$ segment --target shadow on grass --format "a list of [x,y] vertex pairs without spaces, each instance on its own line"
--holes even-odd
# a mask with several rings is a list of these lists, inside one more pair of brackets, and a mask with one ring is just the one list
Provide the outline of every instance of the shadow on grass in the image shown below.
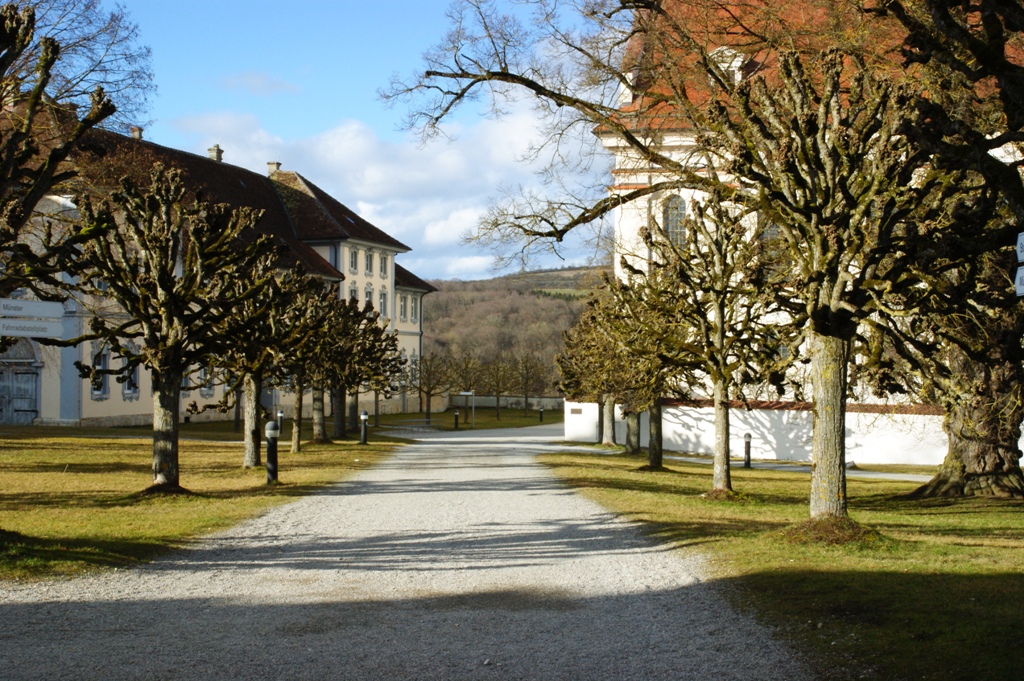
[[54,565],[66,565],[66,574],[71,575],[96,567],[121,567],[147,561],[183,545],[179,542],[158,539],[146,540],[105,540],[90,538],[73,538],[49,539],[0,530],[0,561],[7,575],[25,578],[54,575]]
[[1007,679],[1020,677],[1019,635],[1022,622],[1020,605],[1024,600],[1024,575],[1009,573],[978,575],[840,571],[824,572],[795,569],[756,573],[724,582],[739,587],[731,592],[756,594],[760,618],[786,631],[799,648],[818,650],[823,662],[820,669],[824,678],[842,680],[864,678],[899,679]]

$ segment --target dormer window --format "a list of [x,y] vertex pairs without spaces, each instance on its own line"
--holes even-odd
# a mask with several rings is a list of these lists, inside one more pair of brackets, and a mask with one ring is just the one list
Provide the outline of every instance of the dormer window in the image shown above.
[[710,57],[716,66],[720,69],[727,80],[731,80],[734,85],[738,83],[745,77],[744,68],[749,60],[747,56],[729,47],[724,46],[714,50],[710,53]]

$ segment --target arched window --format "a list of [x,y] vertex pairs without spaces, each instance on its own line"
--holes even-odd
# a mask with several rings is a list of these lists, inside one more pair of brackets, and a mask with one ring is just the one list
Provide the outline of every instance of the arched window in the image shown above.
[[356,283],[352,282],[349,288],[349,299],[357,302],[359,297],[358,292],[358,287]]
[[373,302],[373,288],[372,284],[367,284],[365,291],[365,295],[364,302],[372,304]]
[[677,195],[672,195],[663,203],[663,218],[662,225],[666,236],[670,242],[676,245],[682,245],[685,240],[685,232],[683,222],[685,211],[685,207],[682,199]]

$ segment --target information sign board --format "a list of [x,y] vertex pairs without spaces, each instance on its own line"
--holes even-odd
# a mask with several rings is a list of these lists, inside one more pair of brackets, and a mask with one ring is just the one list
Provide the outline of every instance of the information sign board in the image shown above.
[[0,298],[0,317],[12,317],[31,318],[35,317],[46,318],[61,318],[64,313],[63,303],[57,302]]
[[63,334],[64,328],[63,321],[55,320],[41,320],[13,319],[1,318],[0,323],[0,336],[11,337],[52,338],[60,338]]

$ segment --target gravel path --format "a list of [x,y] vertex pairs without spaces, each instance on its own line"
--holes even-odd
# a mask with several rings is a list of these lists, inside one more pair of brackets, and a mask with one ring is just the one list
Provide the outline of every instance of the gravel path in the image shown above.
[[701,577],[705,570],[699,556],[653,548],[633,527],[559,485],[530,455],[551,449],[557,432],[546,426],[536,429],[453,434],[426,438],[352,480],[291,504],[138,569],[25,586],[0,585],[0,678],[9,679],[539,679],[622,680],[633,679],[807,679],[810,674],[760,626],[733,611]]

